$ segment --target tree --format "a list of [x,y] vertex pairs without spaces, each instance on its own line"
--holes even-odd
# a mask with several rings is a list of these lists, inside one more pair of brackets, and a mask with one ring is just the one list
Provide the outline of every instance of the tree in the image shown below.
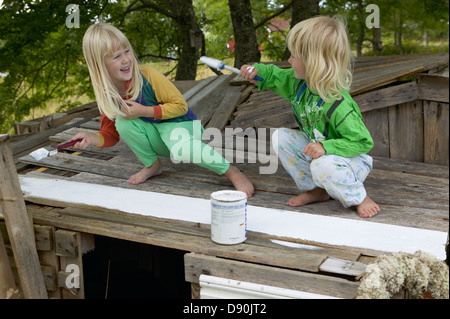
[[[179,46],[179,61],[176,74],[176,80],[195,80],[197,69],[197,62],[199,58],[199,48],[203,45],[198,45],[198,39],[203,39],[203,34],[197,22],[192,0],[167,0],[163,1],[159,0],[142,0],[140,1],[134,1],[126,8],[125,15],[134,11],[154,11],[171,19],[175,22],[179,36],[178,42]],[[171,30],[166,30],[166,33],[170,33]]]
[[67,28],[65,23],[68,15],[66,11],[67,1],[35,1],[29,0],[15,1],[5,0],[0,11],[0,71],[4,76],[0,81],[0,132],[7,132],[11,130],[15,122],[18,122],[34,108],[44,108],[49,100],[56,99],[60,103],[61,108],[75,105],[69,98],[89,92],[90,84],[87,68],[81,63],[81,43],[82,35],[92,19],[100,14],[104,8],[100,1],[72,1],[79,4],[80,12],[80,24],[82,28]]
[[194,7],[200,27],[205,35],[205,50],[204,55],[210,56],[219,59],[223,59],[230,56],[230,50],[228,45],[233,39],[233,28],[231,20],[230,9],[226,0],[194,0]]
[[240,68],[243,64],[253,62],[259,62],[261,57],[258,47],[252,13],[252,9],[250,0],[228,0],[235,39],[235,58],[234,67]]

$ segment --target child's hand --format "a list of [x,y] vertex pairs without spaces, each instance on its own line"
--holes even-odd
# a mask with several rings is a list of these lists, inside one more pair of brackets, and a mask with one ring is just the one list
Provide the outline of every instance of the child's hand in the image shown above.
[[73,141],[78,139],[82,139],[82,141],[77,143],[73,146],[73,148],[86,149],[90,144],[94,144],[94,145],[98,144],[98,137],[94,134],[89,133],[91,132],[79,132],[70,139],[70,141]]
[[124,109],[125,116],[123,116],[123,118],[128,119],[134,119],[140,117],[153,117],[154,115],[154,111],[152,107],[144,106],[141,104],[137,102],[129,100],[124,100],[124,101],[128,106],[128,110]]
[[252,83],[255,84],[256,82],[257,81],[252,79],[258,74],[259,70],[253,66],[249,65],[243,65],[240,70],[240,75],[245,79],[249,80],[251,84]]
[[326,154],[326,152],[322,144],[320,143],[309,143],[304,149],[303,151],[305,155],[309,156],[314,159],[316,159],[320,157],[321,156]]

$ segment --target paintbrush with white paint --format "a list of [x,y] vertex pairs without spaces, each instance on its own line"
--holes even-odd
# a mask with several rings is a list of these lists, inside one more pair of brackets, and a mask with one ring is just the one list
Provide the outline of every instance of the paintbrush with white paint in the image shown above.
[[[240,70],[236,68],[226,65],[226,63],[222,61],[204,56],[203,55],[200,59],[201,62],[207,65],[220,71],[221,70],[225,69],[237,74],[240,74]],[[254,80],[260,81],[264,81],[264,79],[258,76],[254,76]],[[251,68],[255,68],[253,67],[248,67]]]
[[60,151],[61,150],[72,146],[76,144],[77,143],[82,141],[82,139],[77,139],[72,141],[55,146],[46,147],[38,149],[28,154],[38,161],[46,157],[54,155]]

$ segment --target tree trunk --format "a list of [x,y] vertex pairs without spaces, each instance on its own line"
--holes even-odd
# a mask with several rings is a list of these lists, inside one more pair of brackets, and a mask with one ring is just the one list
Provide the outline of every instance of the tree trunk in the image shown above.
[[381,28],[373,28],[373,34],[372,43],[373,53],[376,55],[381,55],[382,53],[383,47],[381,37]]
[[175,17],[175,21],[177,22],[181,38],[181,51],[175,79],[177,80],[195,80],[197,71],[197,65],[199,57],[199,50],[202,46],[202,41],[203,37],[196,20],[196,18],[192,0],[169,0],[168,4]]
[[[292,0],[292,15],[291,26],[290,24],[291,29],[299,22],[315,16],[319,15],[319,0]],[[290,56],[290,51],[286,48],[284,55],[283,60],[288,60]]]
[[172,19],[177,25],[179,30],[181,42],[180,49],[180,55],[175,80],[196,80],[197,64],[199,57],[199,48],[202,48],[204,37],[197,23],[195,13],[193,6],[193,0],[176,0],[154,1],[141,0],[139,4],[138,1],[133,1],[127,9],[126,13],[148,9],[153,10]]
[[361,57],[362,55],[362,50],[365,33],[365,19],[364,12],[363,14],[364,9],[362,1],[358,3],[358,36],[356,45],[357,57]]
[[246,63],[259,62],[261,57],[258,47],[252,13],[250,0],[229,0],[227,5],[229,5],[235,40],[235,61],[234,66],[239,68]]

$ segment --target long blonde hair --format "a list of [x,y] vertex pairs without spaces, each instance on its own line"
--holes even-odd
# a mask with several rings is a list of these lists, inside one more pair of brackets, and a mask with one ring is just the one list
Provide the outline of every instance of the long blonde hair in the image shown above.
[[99,23],[90,26],[83,37],[83,52],[89,71],[98,106],[101,112],[111,119],[115,119],[119,115],[125,115],[121,111],[121,107],[128,109],[128,107],[121,97],[117,89],[113,83],[107,71],[104,60],[106,56],[111,55],[121,49],[130,48],[133,58],[132,78],[126,94],[130,100],[136,100],[142,88],[143,82],[139,69],[139,64],[129,41],[122,32],[115,27],[105,23]]
[[302,60],[306,67],[306,80],[307,84],[313,91],[317,91],[321,98],[326,102],[330,102],[336,99],[340,99],[342,90],[349,91],[352,81],[352,63],[353,59],[344,21],[339,17],[318,16],[298,22],[291,30],[288,35],[286,41],[287,46],[293,56]]

